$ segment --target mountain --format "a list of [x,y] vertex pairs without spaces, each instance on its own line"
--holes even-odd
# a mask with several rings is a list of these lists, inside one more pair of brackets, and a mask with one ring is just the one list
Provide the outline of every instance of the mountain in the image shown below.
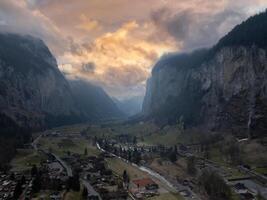
[[58,68],[56,60],[42,40],[31,36],[5,33],[0,33],[0,120],[1,134],[13,132],[22,132],[22,130],[38,130],[43,128],[80,122],[104,119],[118,117],[120,113],[112,101],[102,89],[85,82],[74,81],[68,82]]
[[112,100],[105,92],[102,88],[95,86],[88,82],[80,80],[70,80],[70,85],[76,102],[86,119],[90,121],[93,121],[109,119],[114,119],[123,117],[123,113],[118,109],[116,105]]
[[250,18],[236,27],[224,37],[211,49],[202,49],[189,53],[165,55],[157,62],[153,69],[151,78],[147,82],[147,90],[143,105],[143,115],[148,119],[153,119],[160,123],[175,123],[179,119],[183,119],[187,126],[200,126],[207,129],[229,131],[239,134],[261,135],[265,133],[267,126],[267,48],[267,11]]
[[122,100],[114,99],[113,100],[116,104],[120,110],[128,116],[132,116],[137,114],[141,112],[142,110],[143,97],[141,96],[136,96]]
[[39,129],[46,126],[62,125],[61,124],[79,121],[79,111],[75,105],[69,85],[67,81],[58,69],[56,60],[42,40],[29,36],[23,36],[15,34],[0,33],[0,80],[1,84],[0,93],[0,111],[1,115],[0,124],[6,123],[6,127],[8,125],[7,121],[14,123],[19,127],[25,127],[31,129]]

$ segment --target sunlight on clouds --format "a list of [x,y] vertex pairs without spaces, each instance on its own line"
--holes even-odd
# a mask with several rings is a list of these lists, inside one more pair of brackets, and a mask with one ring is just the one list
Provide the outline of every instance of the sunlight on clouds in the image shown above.
[[88,31],[89,32],[95,30],[93,31],[98,31],[102,30],[102,26],[100,25],[98,21],[94,20],[91,19],[86,16],[87,15],[81,14],[80,19],[81,19],[81,23],[76,26],[76,28],[86,31]]
[[208,47],[213,45],[236,25],[252,15],[267,8],[267,0],[219,0],[215,1],[209,0],[137,0],[133,1],[129,0],[55,0],[0,0],[0,31],[28,34],[41,38],[48,46],[58,61],[60,69],[68,78],[79,78],[86,79],[101,86],[112,96],[134,96],[144,93],[146,80],[155,62],[162,54],[172,51],[190,51],[196,48]]
[[[114,32],[107,33],[95,39],[95,41],[91,44],[89,50],[81,46],[80,53],[75,55],[67,52],[64,56],[60,58],[61,65],[60,68],[70,78],[78,78],[76,77],[87,79],[105,87],[107,85],[115,90],[119,85],[126,88],[139,84],[145,81],[150,74],[151,67],[156,60],[165,52],[174,51],[177,47],[177,43],[170,37],[159,38],[161,37],[152,23],[150,24],[139,24],[135,21],[130,21]],[[94,63],[95,67],[94,71],[87,72],[83,67],[88,62]]]

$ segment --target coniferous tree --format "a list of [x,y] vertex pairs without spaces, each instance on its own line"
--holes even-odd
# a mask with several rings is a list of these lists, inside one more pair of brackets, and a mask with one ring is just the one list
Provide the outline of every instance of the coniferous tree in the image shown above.
[[82,195],[84,199],[87,199],[88,193],[88,191],[86,187],[84,187],[83,190]]
[[86,147],[84,150],[84,155],[87,156],[88,155],[88,151]]

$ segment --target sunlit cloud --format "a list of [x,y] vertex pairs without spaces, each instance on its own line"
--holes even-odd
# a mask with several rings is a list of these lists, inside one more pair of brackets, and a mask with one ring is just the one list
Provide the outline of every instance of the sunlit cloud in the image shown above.
[[[122,25],[119,29],[114,32],[108,32],[95,39],[93,43],[86,45],[79,45],[80,49],[77,54],[68,52],[58,59],[62,66],[60,66],[61,70],[70,78],[82,77],[105,87],[113,90],[113,94],[117,95],[121,95],[121,88],[129,89],[129,87],[134,87],[135,85],[142,84],[146,80],[150,73],[151,67],[155,61],[165,52],[173,51],[177,49],[176,41],[170,37],[165,39],[166,35],[157,36],[158,33],[155,26],[151,23],[149,24],[145,23],[141,25],[134,21],[132,21]],[[94,68],[88,71],[84,66],[88,65],[88,63],[92,63],[89,66],[93,64]],[[141,94],[145,91],[141,91],[139,93]]]
[[178,0],[134,0],[92,0],[88,1],[79,0],[0,0],[0,31],[34,35],[44,40],[57,59],[60,69],[68,78],[85,79],[103,87],[110,95],[118,97],[134,96],[144,94],[146,81],[154,64],[162,54],[172,51],[191,51],[197,48],[213,46],[217,41],[237,24],[254,14],[264,10],[267,6],[267,0]]
[[76,26],[76,28],[86,31],[90,32],[93,31],[99,31],[103,28],[102,27],[99,23],[98,21],[94,20],[91,19],[86,16],[87,15],[81,14],[80,19],[81,19],[81,23]]

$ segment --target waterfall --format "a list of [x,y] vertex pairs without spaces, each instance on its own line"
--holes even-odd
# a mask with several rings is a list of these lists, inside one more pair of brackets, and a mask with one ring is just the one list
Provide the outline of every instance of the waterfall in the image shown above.
[[250,138],[251,134],[250,129],[251,131],[251,119],[253,115],[253,110],[255,109],[250,109],[248,119],[247,128],[248,134],[248,138]]

